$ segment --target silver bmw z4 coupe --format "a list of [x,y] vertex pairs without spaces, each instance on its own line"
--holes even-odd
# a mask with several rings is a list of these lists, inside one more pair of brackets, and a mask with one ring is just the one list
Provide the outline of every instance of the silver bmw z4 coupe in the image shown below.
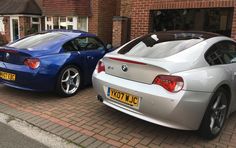
[[98,94],[98,99],[106,105],[122,112],[149,122],[172,128],[184,130],[197,130],[203,138],[211,139],[215,138],[221,131],[226,119],[236,108],[236,42],[231,38],[212,33],[204,32],[194,32],[170,31],[168,32],[160,32],[146,35],[135,39],[127,43],[116,50],[108,54],[102,59],[98,63],[93,75],[93,84],[94,88]]

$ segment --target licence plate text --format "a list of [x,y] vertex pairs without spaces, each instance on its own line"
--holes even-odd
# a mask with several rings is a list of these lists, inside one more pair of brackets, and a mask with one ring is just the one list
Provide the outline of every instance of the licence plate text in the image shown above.
[[16,75],[14,74],[9,73],[0,71],[0,78],[5,79],[3,80],[15,81],[16,79]]
[[129,105],[134,107],[138,107],[139,105],[139,97],[123,92],[110,88],[108,88],[108,96],[113,99]]

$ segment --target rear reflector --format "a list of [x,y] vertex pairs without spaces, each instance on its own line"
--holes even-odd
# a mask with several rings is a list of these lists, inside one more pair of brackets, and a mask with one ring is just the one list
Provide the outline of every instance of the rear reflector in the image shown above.
[[180,92],[178,91],[182,90],[183,86],[184,86],[184,82],[182,78],[182,77],[177,76],[165,75],[159,75],[154,79],[153,84],[156,84],[161,86],[170,92]]
[[0,52],[11,53],[16,53],[18,52],[14,50],[4,49],[0,49]]
[[97,69],[96,67],[98,73],[105,71],[105,66],[103,62],[101,61],[99,61],[97,65]]
[[26,60],[25,58],[24,64],[30,68],[33,69],[37,69],[40,65],[40,60],[36,58],[27,58]]
[[117,58],[108,58],[110,59],[123,62],[127,63],[136,64],[143,65],[147,65],[144,63],[135,61],[123,59]]

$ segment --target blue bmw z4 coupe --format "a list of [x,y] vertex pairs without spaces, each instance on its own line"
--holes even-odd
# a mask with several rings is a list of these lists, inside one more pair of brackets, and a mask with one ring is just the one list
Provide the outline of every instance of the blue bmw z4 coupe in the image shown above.
[[90,84],[92,75],[98,61],[108,52],[112,50],[109,46],[106,46],[99,38],[92,34],[86,32],[78,31],[55,30],[53,31],[48,31],[39,33],[29,36],[8,44],[6,46],[0,47],[0,83],[12,87],[25,90],[38,91],[55,91],[62,96],[67,97],[75,95],[81,86]]

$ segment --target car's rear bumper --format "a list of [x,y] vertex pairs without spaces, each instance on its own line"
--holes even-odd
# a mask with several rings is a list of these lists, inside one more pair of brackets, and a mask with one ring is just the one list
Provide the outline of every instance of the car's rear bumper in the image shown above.
[[[177,93],[170,93],[161,87],[157,85],[151,85],[127,80],[106,74],[104,72],[97,74],[99,73],[94,72],[93,77],[93,84],[94,88],[97,92],[103,99],[103,103],[115,109],[138,118],[157,124],[168,127],[177,129],[190,130],[197,130],[201,123],[204,114],[212,94],[210,93],[203,92],[185,91],[181,91]],[[108,97],[107,92],[109,87],[124,92],[135,95],[140,97],[141,101],[138,109],[113,100]]]
[[16,80],[14,81],[5,80],[0,78],[0,83],[4,84],[5,85],[19,89],[34,91],[52,91],[55,87],[55,78],[51,75],[46,73],[42,73],[40,69],[33,70],[23,65],[7,64],[0,64],[0,71],[6,72],[8,73],[15,74],[16,76]]

